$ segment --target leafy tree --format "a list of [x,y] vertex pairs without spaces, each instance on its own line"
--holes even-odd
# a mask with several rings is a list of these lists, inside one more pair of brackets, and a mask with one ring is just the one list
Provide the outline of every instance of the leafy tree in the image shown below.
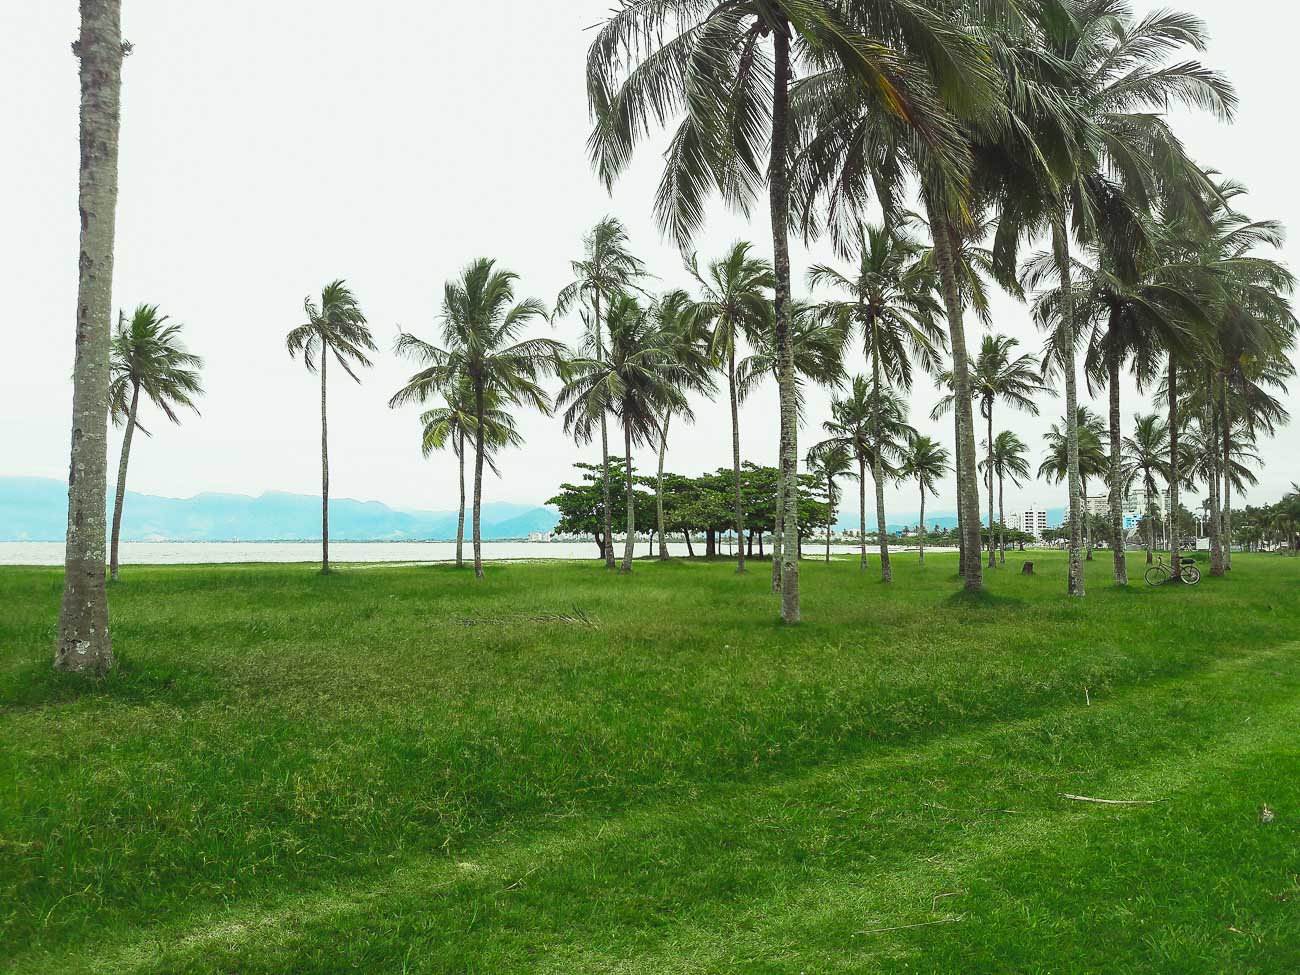
[[111,531],[110,576],[114,580],[118,579],[120,531],[130,453],[135,429],[149,437],[149,431],[138,421],[141,392],[172,422],[180,424],[177,408],[187,408],[199,413],[192,399],[203,392],[198,373],[203,364],[200,358],[185,351],[180,336],[181,324],[167,324],[169,316],[159,316],[158,307],[140,304],[128,321],[122,312],[113,339],[110,357],[109,408],[114,425],[124,425]]
[[319,305],[309,297],[303,299],[307,322],[291,330],[286,337],[288,351],[292,359],[301,353],[308,372],[320,374],[322,503],[322,574],[329,574],[329,477],[327,399],[327,365],[331,355],[349,377],[359,383],[360,379],[353,370],[354,365],[366,367],[372,365],[366,353],[377,351],[365,318],[355,297],[341,278],[329,284],[323,289]]
[[[558,509],[560,517],[556,527],[556,533],[593,536],[597,544],[599,556],[603,561],[605,554],[603,491],[604,464],[578,462],[573,465],[582,472],[581,483],[562,483],[556,496],[547,500],[546,504]],[[651,530],[654,525],[651,513],[650,496],[644,492],[638,492],[638,502],[634,506],[637,530],[643,532]],[[613,495],[613,518],[625,524],[627,511],[625,494]],[[626,475],[623,460],[611,458],[610,473],[613,479],[625,481]],[[668,474],[666,478],[670,479],[676,476]]]

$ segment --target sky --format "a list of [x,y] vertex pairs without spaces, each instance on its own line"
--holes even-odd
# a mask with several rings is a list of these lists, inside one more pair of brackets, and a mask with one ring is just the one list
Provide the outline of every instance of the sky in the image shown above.
[[[487,255],[520,274],[519,294],[551,303],[568,280],[585,231],[606,214],[617,215],[663,289],[691,284],[676,245],[661,238],[650,213],[663,141],[646,145],[610,195],[593,176],[586,154],[585,54],[611,0],[480,0],[470,5],[415,0],[227,0],[219,4],[124,0],[124,33],[135,49],[125,63],[114,301],[118,309],[153,302],[184,327],[188,347],[205,359],[201,413],[176,426],[143,412],[154,437],[137,440],[131,456],[130,488],[180,498],[206,491],[319,493],[318,381],[285,353],[284,334],[303,321],[303,298],[342,276],[356,293],[382,351],[358,385],[331,371],[331,495],[443,511],[457,503],[455,463],[451,455],[421,458],[417,407],[391,411],[386,402],[415,367],[391,354],[399,327],[434,340],[442,285],[474,258]],[[6,3],[0,49],[0,128],[9,138],[0,159],[0,258],[7,294],[0,332],[7,366],[0,388],[0,475],[66,477],[76,295],[78,123],[76,0]],[[1293,176],[1290,91],[1278,81],[1300,27],[1300,7],[1221,0],[1184,0],[1183,6],[1207,20],[1213,41],[1202,59],[1230,76],[1242,100],[1234,125],[1178,112],[1178,129],[1196,158],[1249,186],[1248,214],[1300,223],[1300,188]],[[501,479],[485,483],[486,499],[541,504],[599,447],[577,448],[557,419],[523,411],[518,421],[527,445],[500,457]],[[676,427],[669,444],[668,469],[691,474],[730,465],[726,397],[696,404],[697,424]],[[705,261],[743,237],[770,256],[770,226],[762,206],[746,218],[718,204],[696,246]],[[775,462],[776,393],[769,385],[741,408],[742,455],[757,462]],[[1266,465],[1251,500],[1269,502],[1300,477],[1294,428],[1261,446]],[[1060,399],[1047,401],[1039,418],[1002,410],[995,423],[1028,441],[1036,468],[1045,431],[1063,412]],[[1036,353],[1042,344],[1025,307],[999,297],[992,327]],[[948,444],[952,422],[928,419],[938,393],[923,375],[912,394],[912,423]],[[1007,507],[1064,505],[1063,487],[1038,483],[1007,490]],[[829,411],[829,393],[812,394],[802,441],[812,443]],[[808,264],[836,260],[826,247],[794,248],[797,293]],[[916,511],[915,488],[904,484],[886,493],[891,511]],[[574,343],[579,330],[575,319],[531,331]],[[1125,424],[1151,401],[1126,387]],[[953,510],[953,487],[945,482],[930,512]],[[1300,417],[1300,383],[1286,403]],[[851,372],[865,369],[860,350],[848,360]],[[653,468],[652,450],[642,450],[637,465]],[[117,433],[111,439],[110,470],[116,471]],[[1283,256],[1299,268],[1294,242]]]

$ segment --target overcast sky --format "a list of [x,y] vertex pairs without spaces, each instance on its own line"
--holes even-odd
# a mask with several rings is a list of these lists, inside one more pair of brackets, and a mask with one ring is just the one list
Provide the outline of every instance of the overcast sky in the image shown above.
[[[332,495],[447,510],[456,503],[453,459],[421,459],[416,408],[392,412],[385,403],[412,369],[389,351],[399,326],[433,338],[442,284],[476,256],[488,255],[521,274],[521,293],[552,303],[588,228],[607,212],[627,222],[634,245],[666,287],[688,284],[676,247],[661,240],[649,213],[659,163],[649,146],[610,198],[591,175],[584,149],[588,128],[583,80],[589,26],[603,19],[611,0],[478,0],[473,5],[404,0],[225,0],[221,3],[125,0],[124,33],[136,47],[125,66],[114,304],[125,309],[149,301],[185,325],[189,347],[205,358],[203,412],[175,429],[153,416],[154,438],[136,441],[129,482],[133,490],[182,497],[202,492],[319,491],[317,385],[284,351],[284,332],[302,321],[302,298],[337,276],[349,280],[384,351],[358,387],[333,371],[330,414]],[[78,30],[76,0],[6,1],[0,56],[0,128],[0,265],[5,269],[4,380],[0,384],[0,474],[66,476],[77,257],[77,63],[68,49]],[[1292,96],[1278,68],[1293,58],[1300,11],[1292,5],[1188,0],[1182,5],[1207,19],[1214,39],[1205,60],[1234,81],[1243,102],[1235,125],[1180,117],[1180,130],[1197,158],[1248,184],[1247,213],[1295,224],[1300,200],[1290,153]],[[556,420],[524,412],[519,421],[528,445],[501,458],[502,478],[485,486],[487,499],[540,503],[551,495],[579,454]],[[725,400],[699,407],[696,427],[678,427],[670,444],[669,468],[689,474],[730,464]],[[750,220],[718,209],[697,246],[706,259],[743,236],[770,255],[767,217],[760,208]],[[741,419],[744,456],[774,462],[775,391],[769,388],[744,406]],[[1253,500],[1273,500],[1300,472],[1294,428],[1262,447],[1267,466]],[[1038,419],[1002,411],[997,427],[1016,429],[1040,459],[1043,433],[1062,410],[1055,399]],[[994,325],[1037,353],[1040,343],[1024,307],[1000,299]],[[952,424],[928,421],[936,392],[923,378],[913,396],[913,423],[948,444]],[[1008,503],[1064,504],[1062,488],[1038,484],[1009,492]],[[813,395],[805,444],[827,414],[828,395]],[[911,486],[889,492],[895,512],[916,510]],[[808,263],[831,255],[795,249],[796,290]],[[577,322],[535,331],[573,341]],[[1129,388],[1124,419],[1150,404]],[[952,487],[947,484],[932,512],[952,509]],[[1291,393],[1287,407],[1300,415],[1300,397]]]

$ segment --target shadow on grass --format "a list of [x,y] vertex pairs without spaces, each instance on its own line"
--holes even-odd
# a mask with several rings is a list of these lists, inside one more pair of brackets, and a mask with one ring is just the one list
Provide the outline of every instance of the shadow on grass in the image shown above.
[[944,606],[953,609],[988,612],[1001,611],[1014,611],[1024,608],[1027,604],[1024,599],[989,592],[988,590],[972,591],[961,589],[942,600]]
[[33,661],[16,668],[0,678],[0,708],[36,708],[85,700],[110,701],[136,705],[163,703],[180,707],[189,706],[219,697],[223,691],[205,673],[172,665],[153,663],[146,669],[119,655],[114,668],[106,677],[98,678],[56,671],[49,660]]

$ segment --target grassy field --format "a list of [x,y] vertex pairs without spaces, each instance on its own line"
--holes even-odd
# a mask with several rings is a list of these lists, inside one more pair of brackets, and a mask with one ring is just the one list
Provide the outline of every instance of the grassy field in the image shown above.
[[[322,578],[306,566],[126,568],[111,597],[119,673],[97,686],[50,673],[61,571],[0,568],[0,969],[16,972],[717,973],[1294,972],[1300,970],[1300,563],[1275,556],[1238,557],[1231,577],[1186,587],[1112,589],[1105,552],[1091,566],[1087,601],[1065,598],[1061,555],[1034,553],[1040,573],[992,572],[987,599],[954,598],[954,557],[897,557],[894,587],[849,561],[803,566],[806,625],[780,628],[763,564],[741,579],[727,565],[643,564],[627,579],[588,563],[491,566],[486,585],[450,568],[348,568]],[[1113,807],[1063,798],[1063,793],[1155,803]]]

